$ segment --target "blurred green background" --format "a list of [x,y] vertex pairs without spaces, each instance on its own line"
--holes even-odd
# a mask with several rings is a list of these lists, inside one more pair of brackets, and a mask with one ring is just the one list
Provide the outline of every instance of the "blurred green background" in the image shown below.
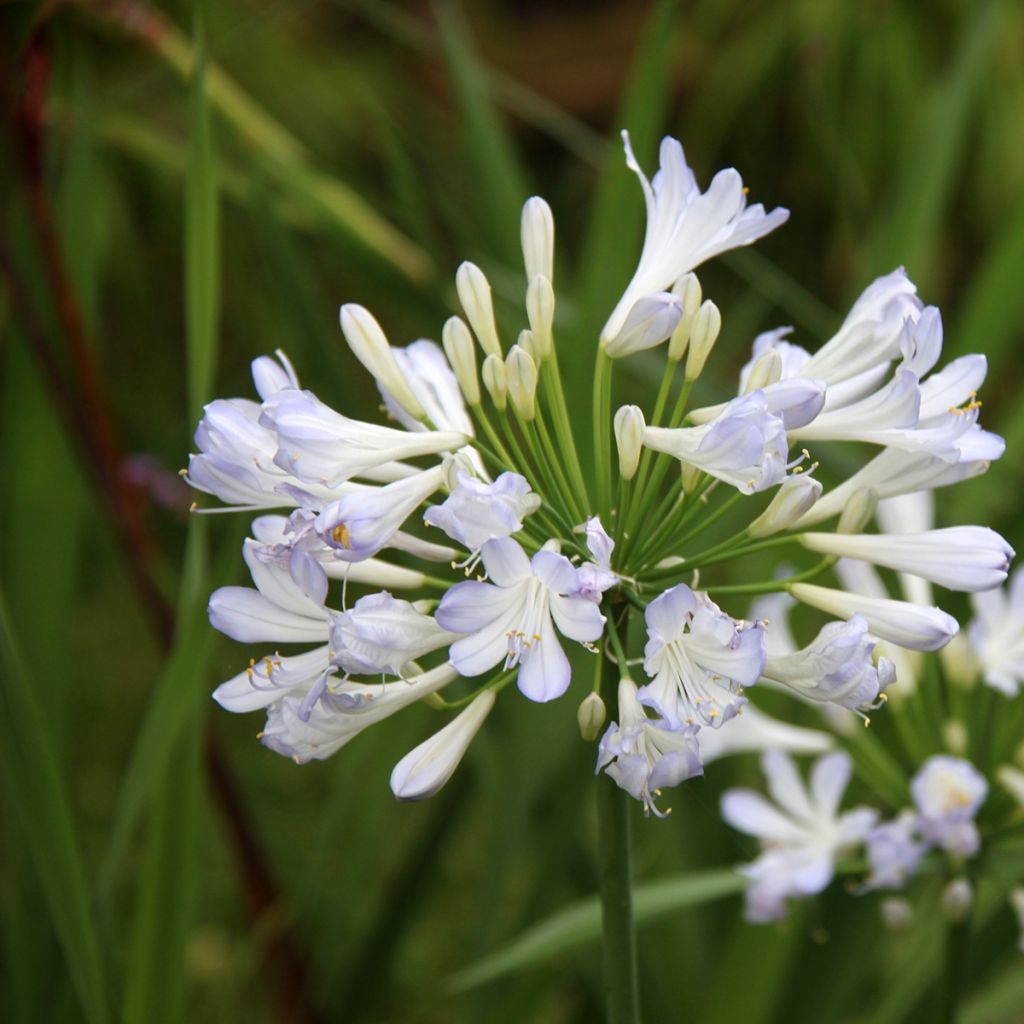
[[[391,766],[434,725],[424,708],[396,717],[327,762],[298,768],[255,743],[259,716],[228,716],[207,695],[249,655],[208,628],[202,608],[211,587],[242,580],[243,517],[217,516],[189,526],[190,492],[179,479],[201,403],[214,395],[250,395],[249,359],[282,346],[320,398],[354,415],[373,415],[377,396],[341,341],[336,308],[348,300],[372,308],[396,345],[437,333],[452,304],[455,266],[472,258],[489,273],[506,326],[519,326],[518,212],[527,195],[543,194],[555,209],[561,356],[570,385],[587,382],[596,334],[634,267],[644,226],[641,193],[623,164],[617,131],[627,126],[649,171],[662,134],[679,136],[702,184],[721,166],[738,166],[755,200],[793,210],[784,229],[700,272],[725,317],[710,387],[725,396],[756,332],[788,322],[810,346],[828,337],[869,279],[901,264],[946,318],[946,358],[976,350],[990,356],[983,423],[1007,436],[1009,455],[985,477],[940,495],[940,523],[989,522],[1018,548],[1024,406],[1017,397],[1024,301],[1024,7],[1013,2],[769,0],[429,3],[234,0],[210,5],[83,2],[9,5],[0,13],[5,113],[1,271],[3,676],[0,1018],[12,1021],[389,1021],[587,1022],[601,1019],[600,947],[586,943],[457,992],[449,979],[546,916],[596,891],[591,747],[579,741],[572,698],[545,707],[505,700],[449,787],[425,805],[397,805],[386,786]],[[941,956],[929,916],[901,935],[882,931],[876,897],[855,899],[837,887],[778,927],[743,926],[737,896],[663,914],[641,930],[642,982],[648,1021],[934,1021]],[[669,821],[635,821],[638,881],[724,868],[753,852],[717,818],[718,793],[752,773],[754,758],[733,758],[676,792]],[[984,935],[969,948],[964,1022],[1024,1020],[1024,985],[1011,912],[993,904]],[[623,363],[619,397],[639,401],[661,374],[659,356]]]

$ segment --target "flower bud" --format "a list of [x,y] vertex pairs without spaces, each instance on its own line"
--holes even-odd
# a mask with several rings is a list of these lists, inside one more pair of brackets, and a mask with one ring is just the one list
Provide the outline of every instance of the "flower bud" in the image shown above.
[[484,385],[488,392],[498,412],[505,412],[507,396],[507,382],[505,365],[501,357],[493,353],[487,355],[483,361],[481,373]]
[[775,348],[768,348],[756,359],[751,367],[743,392],[745,394],[778,382],[781,378],[783,366],[782,357]]
[[626,405],[619,408],[615,414],[613,422],[614,431],[619,457],[620,474],[624,480],[631,480],[637,470],[641,453],[645,422],[641,409],[634,405]]
[[549,282],[553,281],[554,224],[551,210],[546,201],[535,195],[524,204],[521,217],[521,240],[527,279],[531,281],[538,276],[546,278]]
[[1003,764],[996,770],[996,777],[1000,783],[1022,808],[1024,806],[1024,772],[1008,764]]
[[951,880],[943,890],[941,896],[942,909],[947,920],[953,923],[963,923],[967,918],[973,904],[974,895],[972,883],[965,876]]
[[690,337],[694,317],[701,304],[702,290],[696,275],[691,272],[679,279],[672,288],[672,292],[679,297],[682,303],[682,317],[669,339],[668,352],[668,359],[674,362],[680,361],[686,352]]
[[368,310],[356,304],[345,304],[340,309],[341,327],[351,350],[356,357],[396,402],[414,419],[422,420],[426,415],[420,403],[413,394],[405,377],[399,367],[385,335],[379,324]]
[[682,489],[685,494],[691,494],[697,487],[703,471],[697,466],[691,463],[681,463],[681,483]]
[[807,474],[794,474],[785,478],[772,500],[764,511],[748,528],[747,533],[754,538],[762,538],[792,528],[796,523],[814,504],[822,494],[822,483]]
[[480,404],[480,390],[477,375],[476,360],[472,336],[464,321],[457,316],[453,316],[445,323],[442,333],[442,344],[449,363],[453,369],[466,402],[472,407]]
[[501,356],[501,348],[496,329],[490,283],[482,270],[474,264],[467,261],[459,266],[456,276],[456,285],[458,296],[470,325],[485,353]]
[[606,720],[606,708],[603,700],[598,693],[592,692],[578,705],[577,718],[582,739],[589,742],[597,739]]
[[533,331],[528,329],[522,329],[519,334],[516,343],[520,349],[528,354],[535,364],[539,365],[540,359],[537,350],[536,338]]
[[535,397],[537,385],[537,370],[536,365],[528,353],[516,344],[510,349],[506,362],[506,377],[508,394],[516,411],[525,421],[530,422],[535,418]]
[[605,351],[611,358],[620,358],[659,345],[672,334],[682,315],[682,306],[679,298],[668,292],[660,292],[638,301],[631,309],[620,332],[605,345]]
[[949,719],[944,723],[942,731],[944,741],[948,750],[958,757],[963,757],[967,754],[968,738],[968,731],[963,721],[956,719]]
[[880,902],[880,911],[883,923],[887,929],[893,932],[902,932],[907,930],[913,922],[913,908],[911,903],[903,897],[889,897]]
[[550,355],[552,348],[552,329],[555,305],[554,292],[549,278],[539,275],[530,280],[526,297],[526,305],[529,322],[536,341],[538,354],[542,360]]
[[451,777],[476,734],[487,717],[495,702],[494,690],[486,690],[478,695],[456,718],[434,735],[403,757],[393,770],[390,781],[391,789],[397,798],[404,801],[425,799],[435,795]]
[[711,300],[706,300],[700,307],[694,316],[690,334],[685,374],[687,380],[695,380],[701,373],[721,330],[722,321],[719,309]]
[[846,534],[853,534],[861,532],[874,515],[878,500],[876,492],[870,489],[862,489],[855,492],[841,512],[835,533]]

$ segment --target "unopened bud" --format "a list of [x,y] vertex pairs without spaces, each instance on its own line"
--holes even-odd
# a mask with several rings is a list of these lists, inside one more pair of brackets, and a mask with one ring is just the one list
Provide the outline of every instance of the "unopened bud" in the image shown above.
[[605,703],[598,693],[592,691],[580,704],[577,711],[577,718],[582,738],[589,742],[597,739],[607,718]]
[[537,276],[542,276],[552,283],[553,276],[554,223],[551,209],[545,200],[536,196],[527,200],[523,207],[521,218],[521,241],[527,280],[531,281]]
[[620,332],[605,345],[605,351],[611,358],[619,358],[659,345],[671,335],[683,314],[680,298],[668,292],[660,292],[640,300],[633,305]]
[[791,528],[815,503],[822,494],[822,485],[819,481],[807,474],[794,474],[785,478],[772,500],[764,511],[748,528],[747,533],[754,538],[763,538]]
[[425,419],[426,413],[410,388],[408,382],[399,367],[384,332],[372,314],[362,306],[355,304],[345,304],[340,309],[341,328],[352,352],[388,393],[409,415],[418,420]]
[[749,371],[743,393],[747,394],[778,382],[781,378],[783,367],[782,357],[776,348],[768,348],[757,357]]
[[466,402],[472,407],[480,404],[480,393],[473,340],[469,329],[461,318],[453,316],[445,323],[442,333],[442,344],[449,363],[453,369]]
[[1020,806],[1024,808],[1024,772],[1008,764],[1004,764],[997,769],[996,776],[1001,785],[1009,792]]
[[488,354],[483,361],[481,373],[484,385],[488,392],[496,408],[500,413],[505,410],[507,402],[507,384],[505,364],[499,355]]
[[903,897],[889,897],[881,901],[880,908],[881,917],[886,928],[891,931],[896,932],[906,931],[913,922],[913,909],[911,903]]
[[618,408],[613,421],[614,432],[619,458],[620,475],[625,480],[630,480],[636,473],[640,458],[645,427],[645,421],[641,409],[633,404]]
[[700,307],[694,316],[691,328],[685,373],[686,379],[692,381],[699,377],[719,335],[722,324],[721,313],[713,301],[707,299]]
[[538,275],[531,280],[527,290],[526,301],[528,320],[536,341],[538,354],[542,360],[549,356],[552,350],[552,334],[555,304],[554,292],[549,278]]
[[944,724],[942,730],[943,739],[948,750],[955,755],[961,757],[966,756],[968,740],[968,732],[964,723],[957,719],[949,719]]
[[671,291],[680,298],[682,305],[682,317],[669,339],[668,352],[668,360],[675,362],[680,361],[686,352],[694,318],[701,304],[702,290],[696,275],[691,272],[678,279]]
[[540,361],[537,350],[536,338],[533,331],[528,329],[524,329],[519,332],[516,344],[531,357],[536,364]]
[[874,490],[866,488],[855,492],[842,511],[835,532],[842,534],[852,534],[861,533],[875,513],[878,501],[877,494]]
[[488,280],[481,269],[471,262],[464,262],[459,267],[456,274],[456,286],[459,299],[471,327],[485,353],[501,356],[501,348],[497,333],[490,285]]
[[681,463],[681,483],[682,489],[685,494],[691,494],[696,488],[699,482],[702,472],[700,468],[693,464],[689,463]]
[[510,349],[506,362],[506,378],[508,394],[516,411],[525,421],[530,422],[535,418],[535,397],[537,385],[537,370],[536,365],[528,353],[516,344]]
[[947,920],[953,923],[963,923],[967,918],[973,904],[974,892],[970,880],[965,877],[953,879],[943,890],[941,896],[941,905]]

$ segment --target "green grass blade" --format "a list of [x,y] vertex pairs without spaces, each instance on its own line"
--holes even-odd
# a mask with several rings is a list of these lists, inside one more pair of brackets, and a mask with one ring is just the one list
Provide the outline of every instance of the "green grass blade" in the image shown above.
[[944,212],[952,193],[957,166],[966,153],[973,103],[983,75],[988,69],[992,43],[1000,20],[1001,6],[997,0],[988,0],[980,9],[963,41],[951,74],[938,85],[916,130],[910,134],[889,211],[874,247],[874,271],[885,272],[900,264],[905,265],[913,279],[927,283],[934,269],[933,257],[938,250]]
[[[150,1024],[155,1021],[173,1022],[182,1019],[185,1002],[185,950],[194,911],[196,888],[196,823],[200,802],[199,704],[204,673],[193,663],[189,677],[181,679],[172,695],[180,712],[181,730],[161,770],[155,773],[146,847],[136,893],[136,910],[123,1005],[126,1024]],[[216,361],[219,308],[219,230],[216,173],[206,90],[206,49],[200,5],[196,18],[196,58],[191,89],[191,138],[186,180],[185,215],[185,263],[188,396],[191,418],[197,417],[210,391]],[[183,621],[190,646],[197,628],[212,634],[203,614],[207,581],[207,523],[195,517],[190,526],[179,604],[179,622]]]
[[[503,947],[459,972],[448,981],[450,991],[460,992],[542,963],[552,957],[599,941],[601,934],[601,914],[599,900],[594,896],[562,910],[535,925]],[[634,890],[634,915],[638,925],[649,923],[674,912],[706,902],[741,893],[746,884],[746,878],[729,869],[721,869],[693,873],[636,886]]]
[[469,160],[475,172],[476,188],[472,191],[479,204],[478,219],[481,230],[485,232],[491,250],[511,266],[519,264],[518,229],[521,208],[529,193],[515,153],[500,117],[494,107],[486,78],[474,50],[462,13],[455,0],[439,0],[434,6],[443,49],[456,93],[465,130]]
[[62,947],[84,1016],[93,1024],[108,1020],[107,996],[95,926],[91,916],[85,874],[78,849],[70,807],[58,767],[50,730],[39,708],[16,641],[5,595],[0,591],[0,761],[10,781],[16,812],[28,841],[47,903],[47,908]]

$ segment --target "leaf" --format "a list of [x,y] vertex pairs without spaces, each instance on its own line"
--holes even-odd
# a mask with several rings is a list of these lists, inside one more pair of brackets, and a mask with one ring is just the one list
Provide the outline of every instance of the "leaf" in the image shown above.
[[[552,957],[599,941],[601,934],[601,912],[599,899],[595,896],[562,910],[533,926],[502,948],[462,970],[449,979],[447,987],[451,992],[462,992],[482,984],[539,964]],[[742,892],[748,882],[744,877],[729,869],[719,869],[671,877],[636,887],[633,894],[635,922],[640,926],[685,908]]]
[[48,726],[38,707],[15,637],[5,595],[0,591],[0,760],[11,783],[10,787],[17,815],[28,841],[52,921],[66,959],[72,981],[86,1019],[94,1024],[108,1020],[107,998],[95,926],[90,913],[90,900],[69,806]]

